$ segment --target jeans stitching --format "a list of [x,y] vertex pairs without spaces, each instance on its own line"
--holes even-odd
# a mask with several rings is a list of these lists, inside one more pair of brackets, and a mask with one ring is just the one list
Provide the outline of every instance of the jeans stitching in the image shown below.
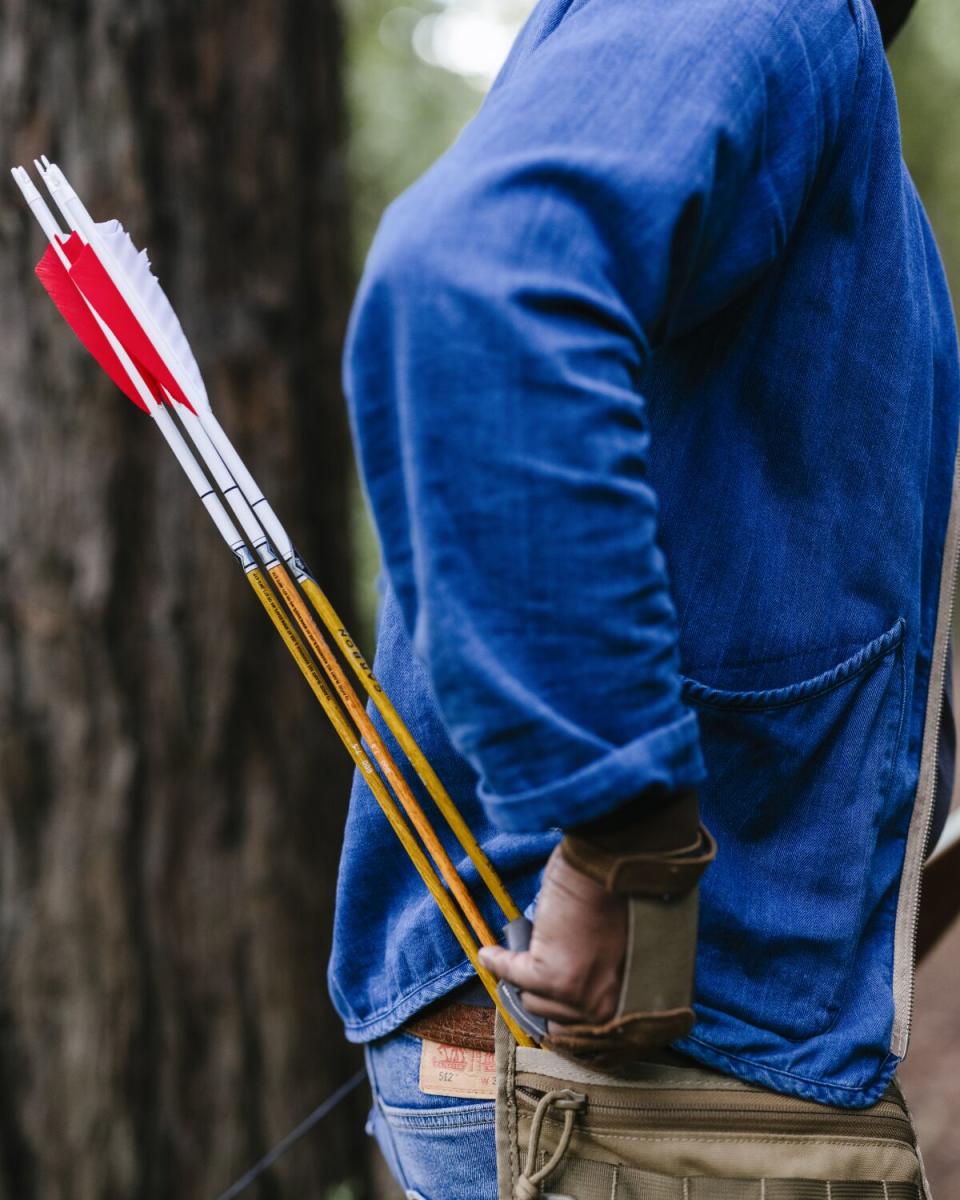
[[393,1135],[393,1129],[386,1115],[379,1091],[373,1057],[368,1047],[364,1047],[364,1058],[373,1096],[374,1105],[380,1116],[385,1139],[388,1141],[392,1158],[392,1164],[400,1178],[401,1185],[405,1191],[410,1191],[410,1185],[403,1167]]
[[380,1102],[380,1112],[392,1130],[420,1131],[493,1127],[495,1119],[492,1102],[487,1102],[462,1110],[454,1110],[426,1111],[422,1113],[399,1113]]

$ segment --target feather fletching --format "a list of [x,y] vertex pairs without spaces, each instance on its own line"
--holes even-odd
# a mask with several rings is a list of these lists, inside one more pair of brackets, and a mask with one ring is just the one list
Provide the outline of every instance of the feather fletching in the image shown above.
[[176,357],[176,362],[170,364],[185,380],[189,392],[208,407],[209,403],[200,371],[178,318],[169,300],[151,269],[151,265],[146,250],[138,250],[119,220],[111,220],[96,225],[97,233],[148,311]]
[[[66,268],[58,257],[53,246],[49,246],[36,267],[36,274],[63,317],[87,350],[124,394],[136,405],[146,412],[147,408],[130,377],[111,346],[81,294],[74,284]],[[79,238],[63,247],[69,257],[79,246]]]

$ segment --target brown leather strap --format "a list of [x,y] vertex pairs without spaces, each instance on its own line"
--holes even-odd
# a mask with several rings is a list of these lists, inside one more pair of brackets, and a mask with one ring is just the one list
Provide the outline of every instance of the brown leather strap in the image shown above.
[[465,1004],[457,1002],[444,1002],[419,1014],[404,1027],[404,1031],[419,1038],[447,1045],[494,1053],[494,1021],[495,1009],[491,1007]]
[[703,872],[716,855],[716,843],[707,829],[701,825],[696,843],[670,852],[654,853],[618,853],[601,850],[594,844],[569,833],[561,841],[561,852],[571,865],[603,886],[612,894],[675,897],[687,894],[696,886]]
[[565,832],[612,852],[622,851],[625,847],[649,853],[669,851],[696,842],[700,820],[698,791],[693,787],[676,792],[668,792],[661,788],[650,787],[633,801],[591,820],[566,828]]

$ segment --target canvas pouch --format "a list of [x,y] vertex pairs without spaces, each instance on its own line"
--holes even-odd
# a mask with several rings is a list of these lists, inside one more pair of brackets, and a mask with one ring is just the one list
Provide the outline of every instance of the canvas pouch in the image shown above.
[[499,1200],[853,1200],[930,1200],[911,1118],[896,1082],[878,1103],[867,1109],[838,1108],[785,1096],[692,1064],[690,1060],[666,1052],[655,1061],[636,1063],[625,1076],[606,1074],[550,1051],[519,1047],[498,1017],[496,1031],[496,1133]]

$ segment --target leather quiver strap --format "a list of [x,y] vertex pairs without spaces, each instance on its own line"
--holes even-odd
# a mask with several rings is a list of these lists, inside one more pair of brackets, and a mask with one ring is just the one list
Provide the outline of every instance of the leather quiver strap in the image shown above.
[[628,935],[621,993],[612,1019],[600,1025],[550,1023],[545,1046],[615,1072],[629,1065],[640,1055],[655,1051],[686,1035],[694,1025],[692,1002],[697,933],[698,891],[696,885],[683,897],[628,896]]
[[636,895],[677,898],[689,893],[698,883],[701,876],[716,854],[716,843],[707,829],[700,824],[696,840],[689,845],[673,850],[652,852],[640,850],[609,849],[592,841],[568,833],[561,842],[561,852],[570,864],[602,885],[610,893],[627,896]]
[[628,912],[628,935],[619,1003],[611,1019],[600,1025],[551,1023],[545,1046],[615,1072],[647,1052],[659,1049],[688,1034],[695,1021],[692,1003],[697,934],[700,877],[716,855],[716,842],[699,820],[695,796],[685,795],[674,809],[652,824],[582,836],[578,832],[565,835],[560,851],[571,865],[626,901]]

